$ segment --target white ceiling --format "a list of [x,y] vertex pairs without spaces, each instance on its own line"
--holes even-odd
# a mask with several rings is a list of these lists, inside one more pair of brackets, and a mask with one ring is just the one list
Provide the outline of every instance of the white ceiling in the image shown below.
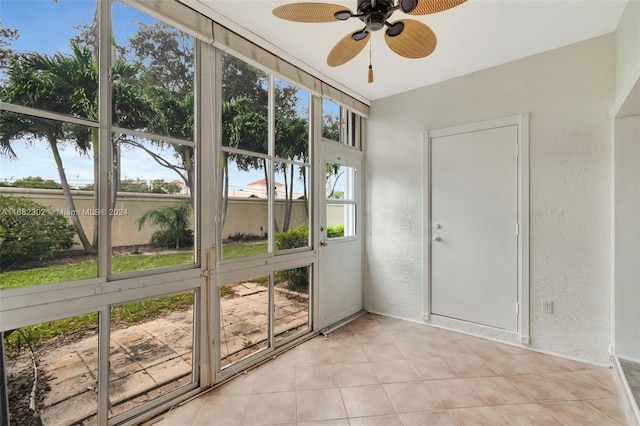
[[[471,73],[483,69],[615,31],[627,0],[470,0],[459,6],[437,14],[413,17],[396,11],[389,21],[405,18],[417,19],[432,28],[439,41],[434,53],[423,59],[406,59],[395,54],[386,46],[382,30],[372,34],[373,62],[375,79],[374,83],[367,83],[369,56],[367,48],[351,61],[334,69],[326,64],[327,55],[335,43],[349,33],[361,28],[363,23],[358,19],[314,24],[285,21],[274,17],[271,10],[280,5],[293,2],[266,0],[182,0],[186,3],[266,47],[274,45],[284,58],[314,70],[316,75],[327,77],[352,92],[370,100],[374,100]],[[355,11],[357,0],[328,1]]]

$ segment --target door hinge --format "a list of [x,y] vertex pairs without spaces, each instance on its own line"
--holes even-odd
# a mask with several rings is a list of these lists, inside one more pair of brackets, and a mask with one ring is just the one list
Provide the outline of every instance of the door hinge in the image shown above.
[[516,223],[516,236],[520,235],[519,234],[519,223]]
[[520,304],[518,303],[516,303],[516,315],[519,315],[520,311]]

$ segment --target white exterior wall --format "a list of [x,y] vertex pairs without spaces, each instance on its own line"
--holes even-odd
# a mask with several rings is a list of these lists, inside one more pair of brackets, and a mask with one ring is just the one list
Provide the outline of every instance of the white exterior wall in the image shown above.
[[[367,179],[366,308],[371,311],[422,322],[422,297],[425,281],[423,274],[423,163],[423,131],[530,112],[530,279],[532,348],[607,365],[610,340],[610,269],[611,125],[607,115],[615,93],[615,37],[607,35],[378,101],[372,102],[365,156]],[[541,298],[554,301],[554,314],[541,314]]]

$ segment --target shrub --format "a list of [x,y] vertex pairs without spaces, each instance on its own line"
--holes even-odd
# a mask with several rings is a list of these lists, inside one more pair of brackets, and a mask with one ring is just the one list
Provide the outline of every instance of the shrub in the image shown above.
[[262,241],[267,239],[267,235],[265,232],[261,235],[240,232],[236,232],[228,236],[228,240],[233,241],[243,242],[254,241]]
[[332,226],[328,226],[327,229],[327,237],[330,238],[344,237],[344,225],[340,224],[341,225]]
[[[308,229],[305,225],[276,234],[276,247],[279,251],[293,248],[304,247],[308,246]],[[276,275],[276,282],[286,281],[289,289],[296,291],[307,291],[309,281],[308,272],[308,268],[300,268],[278,272]],[[344,225],[327,226],[327,237],[331,238],[344,237]]]
[[0,196],[0,263],[4,266],[12,265],[18,261],[40,260],[50,257],[57,251],[71,248],[76,230],[65,217],[49,207],[43,205],[24,197]]
[[275,242],[277,250],[284,250],[292,248],[305,247],[308,245],[308,229],[305,225],[283,232],[277,233]]
[[151,226],[157,226],[159,229],[152,234],[151,243],[156,246],[166,248],[178,248],[191,246],[194,240],[193,231],[189,229],[192,206],[191,200],[186,201],[175,205],[164,206],[149,210],[142,215],[138,220],[138,230],[141,230],[148,221]]
[[[305,225],[276,234],[276,249],[283,250],[291,248],[306,247],[308,244],[308,229]],[[295,291],[302,291],[307,292],[309,280],[307,267],[282,271],[277,273],[275,278],[278,283],[286,280],[288,289]]]
[[288,289],[294,291],[305,293],[307,293],[309,286],[309,276],[308,272],[310,268],[306,267],[299,268],[276,272],[274,278],[276,284],[286,282]]

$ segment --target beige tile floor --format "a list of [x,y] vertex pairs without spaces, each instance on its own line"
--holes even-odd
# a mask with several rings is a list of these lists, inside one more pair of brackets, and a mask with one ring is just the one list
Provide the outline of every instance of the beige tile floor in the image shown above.
[[369,314],[325,337],[319,336],[265,364],[155,419],[157,426],[194,426],[323,425],[327,426],[502,425],[626,425],[612,370],[600,367],[536,353],[514,347],[404,321]]

